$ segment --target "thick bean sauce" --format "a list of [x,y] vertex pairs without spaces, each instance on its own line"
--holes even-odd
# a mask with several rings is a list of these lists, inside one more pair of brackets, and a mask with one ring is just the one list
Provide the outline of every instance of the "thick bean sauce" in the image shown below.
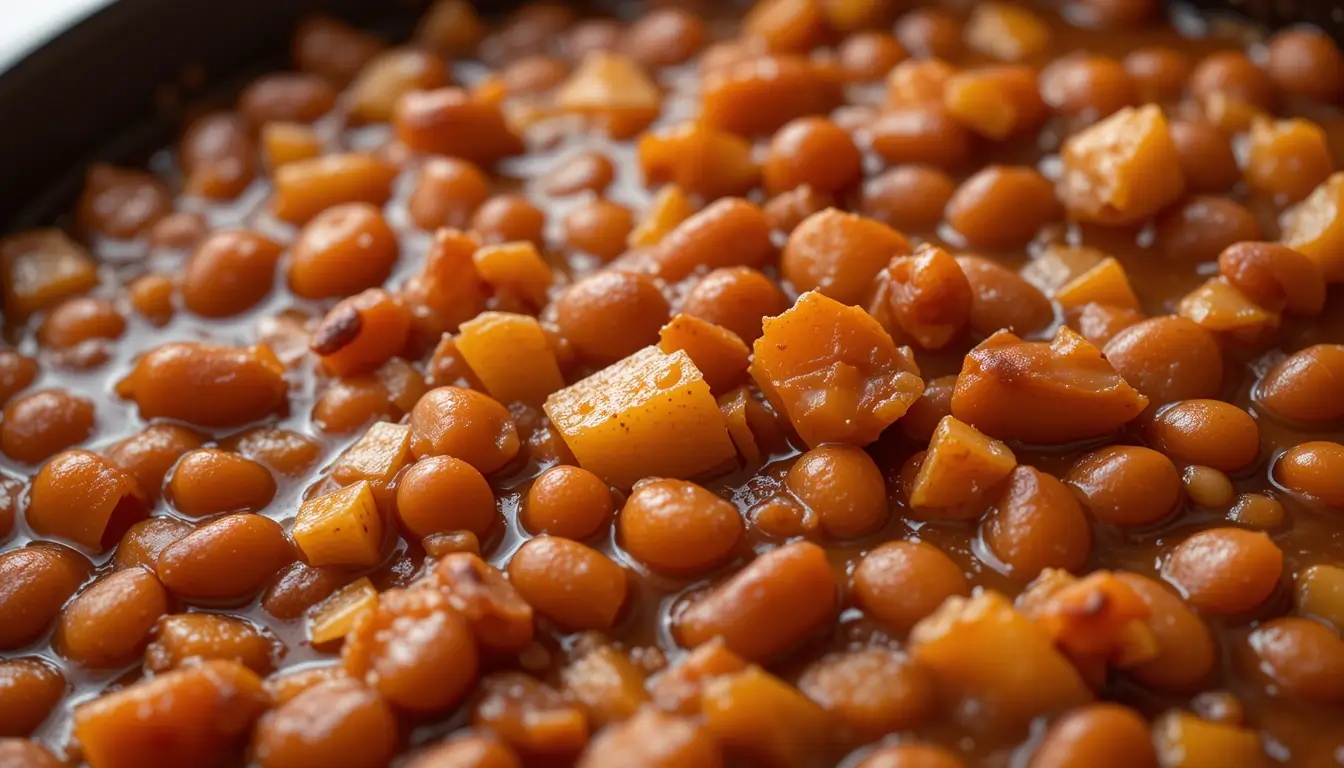
[[741,14],[675,1],[593,18],[561,4],[530,4],[504,20],[482,20],[462,0],[438,0],[403,43],[314,16],[294,32],[291,69],[253,80],[230,103],[199,114],[145,170],[96,164],[62,226],[1,239],[6,345],[0,356],[0,765],[504,768],[511,766],[1159,766],[1344,765],[1344,268],[1343,55],[1309,28],[1262,37],[1236,26],[1165,17],[1151,0],[1079,0],[1057,8],[958,2],[904,9],[878,1],[761,0]]

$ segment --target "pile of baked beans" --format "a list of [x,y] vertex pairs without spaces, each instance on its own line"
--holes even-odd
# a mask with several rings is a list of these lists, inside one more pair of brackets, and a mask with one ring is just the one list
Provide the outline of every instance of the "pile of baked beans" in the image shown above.
[[597,768],[753,766],[1123,768],[1344,764],[1344,301],[1344,172],[1344,55],[1326,35],[1301,27],[1264,35],[1235,24],[1167,13],[1152,0],[1078,0],[1053,7],[997,1],[917,6],[872,0],[760,0],[742,13],[688,0],[586,16],[563,3],[531,3],[504,19],[481,19],[465,0],[437,0],[401,44],[328,17],[307,18],[293,36],[292,70],[259,76],[231,98],[192,109],[179,140],[141,168],[93,164],[72,212],[54,226],[0,238],[5,343],[0,360],[0,767],[505,768],[528,765]]

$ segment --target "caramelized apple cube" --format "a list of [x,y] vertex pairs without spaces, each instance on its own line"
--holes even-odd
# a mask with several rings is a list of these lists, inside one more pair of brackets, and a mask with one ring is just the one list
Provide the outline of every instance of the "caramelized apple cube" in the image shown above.
[[939,423],[910,493],[909,501],[912,507],[919,509],[934,509],[960,506],[981,497],[1008,477],[1017,464],[1014,454],[1006,445],[983,434],[952,416],[946,416]]
[[377,605],[378,593],[367,577],[362,577],[338,590],[314,608],[307,624],[309,638],[315,646],[343,638],[359,619]]
[[671,354],[678,350],[684,350],[715,394],[720,394],[737,385],[746,377],[750,351],[738,336],[731,331],[702,319],[679,313],[661,329],[659,347],[664,353]]
[[641,220],[628,237],[627,244],[630,248],[652,247],[657,245],[662,238],[695,213],[695,209],[680,186],[676,184],[669,184],[661,188],[645,211]]
[[800,437],[811,447],[834,441],[864,446],[876,439],[885,428],[903,416],[911,404],[921,396],[925,387],[907,347],[898,348],[878,322],[858,307],[849,307],[814,291],[805,293],[791,309],[764,322],[764,334],[754,343],[754,357],[750,369],[751,377],[779,412],[787,415]]
[[1119,375],[1098,349],[1072,329],[1061,327],[1051,342],[1026,342],[1006,331],[994,335],[971,351],[966,357],[952,397],[952,412],[957,418],[998,439],[1023,441],[1030,444],[1055,445],[1104,436],[1117,430],[1144,411],[1148,401]]
[[1003,62],[1022,62],[1038,56],[1047,51],[1051,41],[1051,32],[1045,21],[1033,11],[1020,6],[997,2],[977,3],[964,31],[964,37],[968,47],[981,54]]
[[381,561],[383,534],[382,520],[369,481],[362,480],[354,484],[303,502],[297,514],[292,531],[293,538],[306,557],[308,564],[315,566],[333,565],[338,566],[373,567]]
[[545,306],[548,300],[548,291],[554,279],[551,268],[544,260],[533,243],[526,241],[517,241],[499,244],[482,246],[473,253],[472,260],[478,276],[498,294],[510,294],[523,299],[538,309]]
[[650,346],[617,363],[549,396],[543,409],[582,466],[615,486],[628,489],[645,477],[687,478],[732,463],[737,452],[709,386],[684,350],[668,354]]
[[1074,135],[1065,142],[1062,154],[1063,172],[1057,184],[1058,197],[1074,220],[1109,225],[1129,225],[1143,221],[1182,195],[1186,187],[1179,155],[1162,110],[1151,104],[1139,108],[1127,107]]
[[1319,185],[1307,198],[1284,213],[1281,242],[1313,259],[1321,266],[1327,282],[1344,282],[1344,172],[1336,172]]
[[565,384],[553,350],[544,331],[536,319],[526,315],[498,312],[485,312],[461,325],[456,348],[492,397],[505,404],[517,402],[535,406],[542,404],[547,397],[563,388]]
[[1139,301],[1132,288],[1124,269],[1117,260],[1111,257],[1107,257],[1092,268],[1078,276],[1057,290],[1054,297],[1059,304],[1066,309],[1080,308],[1090,303],[1140,310]]
[[[698,121],[690,121],[668,129],[646,133],[639,141],[637,151],[640,170],[648,186],[672,182],[687,192],[711,200],[727,196],[743,196],[759,184],[761,176],[760,166],[754,161],[752,144],[739,136],[710,126]],[[689,211],[681,219],[690,217]]]
[[634,60],[617,54],[599,51],[589,53],[565,82],[560,85],[555,95],[556,106],[562,111],[582,114],[596,126],[604,129],[613,137],[619,139],[631,138],[649,125],[658,116],[662,101],[662,94],[657,84]]
[[702,688],[701,707],[706,726],[729,753],[758,764],[781,766],[802,766],[812,762],[809,758],[827,745],[828,719],[823,709],[792,686],[754,665],[738,673],[710,679]]
[[3,268],[4,302],[5,314],[21,320],[38,311],[54,306],[67,298],[87,292],[98,284],[97,265],[83,248],[58,229],[43,229],[0,239],[0,264]]
[[1211,278],[1180,300],[1177,313],[1210,331],[1254,335],[1264,330],[1276,328],[1279,323],[1279,314],[1268,311],[1253,302],[1239,289],[1222,276]]

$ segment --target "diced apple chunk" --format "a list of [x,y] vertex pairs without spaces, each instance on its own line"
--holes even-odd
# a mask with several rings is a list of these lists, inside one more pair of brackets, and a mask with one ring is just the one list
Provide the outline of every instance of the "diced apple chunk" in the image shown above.
[[861,309],[844,305],[817,292],[808,292],[790,309],[779,316],[765,319],[763,335],[754,343],[754,357],[749,373],[778,411],[788,416],[798,434],[810,448],[833,441],[865,446],[877,438],[886,427],[900,419],[925,388],[907,347],[898,348],[880,324]]
[[702,319],[683,314],[676,314],[660,331],[659,348],[665,353],[670,354],[678,350],[685,351],[710,386],[712,392],[720,394],[741,383],[746,376],[749,361],[750,351],[738,336],[731,331]]
[[965,28],[964,35],[968,47],[979,53],[1004,62],[1021,62],[1045,53],[1051,42],[1051,32],[1045,21],[1029,9],[1001,2],[986,2],[977,4]]
[[633,60],[617,54],[599,51],[588,54],[570,77],[558,87],[555,97],[556,106],[563,111],[585,115],[593,124],[606,130],[615,138],[630,138],[644,129],[657,117],[662,101],[661,91],[649,75]]
[[312,643],[318,645],[343,638],[354,625],[359,618],[377,605],[378,593],[367,577],[362,577],[354,582],[338,590],[314,608],[308,622],[308,634]]
[[970,502],[984,494],[1009,475],[1017,464],[1014,454],[1006,445],[983,434],[952,416],[946,416],[939,423],[910,494],[910,505],[918,509],[932,509],[954,507]]
[[1143,221],[1184,194],[1185,184],[1178,152],[1161,109],[1151,104],[1139,108],[1127,107],[1073,136],[1065,143],[1062,154],[1063,172],[1057,186],[1057,193],[1071,217],[1079,221],[1111,225],[1129,225]]
[[337,460],[330,474],[331,478],[342,486],[348,486],[366,480],[378,505],[388,511],[391,503],[393,483],[398,473],[413,462],[410,446],[411,442],[410,426],[378,421]]
[[473,253],[472,261],[479,276],[498,293],[510,293],[524,299],[537,308],[544,307],[548,300],[548,292],[553,280],[552,270],[531,242],[521,241],[482,246]]
[[1254,335],[1264,330],[1276,328],[1279,323],[1279,314],[1264,309],[1252,301],[1238,288],[1221,276],[1212,278],[1181,299],[1177,313],[1210,331]]
[[825,743],[828,719],[823,709],[796,689],[756,666],[751,666],[741,672],[714,678],[704,684],[701,697],[701,709],[707,728],[726,749],[757,764],[781,766],[808,765],[807,755]]
[[718,398],[719,407],[730,435],[739,453],[748,466],[754,466],[762,457],[762,453],[749,424],[747,410],[750,398],[749,392],[742,386]]
[[457,349],[491,396],[503,403],[519,402],[530,405],[540,405],[548,396],[564,387],[564,381],[553,350],[539,322],[530,316],[498,312],[485,312],[462,325],[457,340]]
[[1059,304],[1066,309],[1080,308],[1089,303],[1096,303],[1111,306],[1133,309],[1140,309],[1139,301],[1133,290],[1124,269],[1116,259],[1108,257],[1057,290],[1054,297]]
[[1062,287],[1108,258],[1106,253],[1097,249],[1085,246],[1073,246],[1058,244],[1046,245],[1040,255],[1030,261],[1019,270],[1021,277],[1047,295],[1052,295]]
[[369,481],[362,480],[354,484],[303,502],[298,512],[291,534],[311,566],[333,566],[373,567],[381,560],[383,533],[382,522]]
[[[651,185],[672,182],[688,193],[711,200],[726,196],[744,196],[759,184],[762,168],[754,161],[752,143],[727,131],[717,129],[694,120],[665,130],[646,133],[638,143],[638,162],[646,184]],[[689,218],[689,212],[680,218]]]
[[1344,172],[1336,172],[1326,179],[1304,200],[1285,212],[1281,239],[1283,243],[1315,260],[1321,267],[1327,282],[1344,282]]
[[643,217],[628,238],[627,245],[632,248],[656,246],[662,238],[695,213],[695,209],[682,189],[674,183],[662,187],[644,213]]
[[1238,766],[1242,768],[1257,768],[1268,765],[1259,734],[1255,731],[1224,722],[1212,722],[1186,712],[1173,711],[1160,716],[1153,724],[1153,740],[1160,763],[1165,768],[1202,768],[1206,766]]
[[936,612],[919,622],[910,633],[910,652],[915,660],[930,671],[949,692],[976,706],[977,717],[1005,727],[1025,725],[1038,716],[1088,702],[1093,696],[1075,668],[1055,647],[1050,635],[1015,609],[1002,594],[986,590],[972,598],[949,597]]
[[1096,347],[1070,328],[1061,326],[1052,342],[1026,342],[1006,331],[995,334],[967,354],[952,397],[952,412],[957,418],[998,439],[1017,440],[1032,444],[1055,445],[1104,436],[1117,430],[1142,412],[1149,401],[1122,378]]
[[650,346],[617,363],[549,396],[543,409],[583,468],[595,473],[614,486],[627,489],[645,477],[688,478],[732,463],[737,452],[709,386],[684,350],[668,354]]
[[35,312],[54,306],[67,298],[87,292],[98,284],[97,265],[84,249],[58,229],[43,229],[0,239],[0,261],[3,267],[4,307],[6,315],[17,318],[25,318]]

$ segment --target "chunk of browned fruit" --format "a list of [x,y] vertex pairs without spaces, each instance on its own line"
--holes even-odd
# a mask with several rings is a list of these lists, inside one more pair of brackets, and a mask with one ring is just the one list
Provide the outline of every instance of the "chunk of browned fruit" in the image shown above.
[[656,83],[635,61],[620,55],[602,51],[595,51],[587,55],[576,70],[556,91],[555,104],[560,111],[582,115],[595,127],[603,129],[615,139],[631,138],[649,125],[658,116],[662,100],[662,94]]
[[1040,16],[1028,9],[1013,4],[997,2],[978,3],[964,30],[964,36],[968,47],[977,52],[1000,61],[1017,62],[1031,59],[1047,51],[1051,41],[1051,33],[1048,25]]
[[1139,108],[1128,107],[1074,135],[1065,143],[1062,154],[1063,173],[1057,184],[1057,193],[1072,219],[1108,225],[1130,225],[1143,221],[1182,195],[1185,187],[1178,150],[1171,137],[1167,121],[1159,107],[1150,104]]
[[419,152],[463,159],[484,167],[492,166],[501,159],[523,151],[522,142],[507,123],[498,103],[476,98],[461,88],[448,87],[429,91],[413,91],[403,95],[394,107],[393,122],[397,138],[410,149]]
[[646,477],[688,478],[733,462],[737,453],[709,386],[684,350],[666,354],[651,346],[548,397],[543,409],[583,468],[592,471],[614,486],[625,488]]
[[35,312],[54,306],[67,298],[87,292],[98,284],[97,265],[83,248],[58,229],[43,229],[0,239],[0,280],[4,287],[4,313],[10,317],[23,319]]
[[942,93],[942,107],[957,122],[986,138],[997,141],[1023,136],[1037,129],[1050,113],[1036,87],[1036,72],[1030,67],[1019,65],[1001,65],[964,71],[954,74],[947,80]]
[[975,710],[982,722],[1005,727],[1022,726],[1038,716],[1088,702],[1093,696],[1075,668],[1055,647],[1051,637],[1043,629],[1015,609],[1004,595],[986,590],[971,598],[949,597],[935,613],[919,622],[911,631],[909,648],[914,660],[932,672],[936,679],[963,701],[978,705]]
[[1178,314],[1187,318],[1206,330],[1231,334],[1242,339],[1252,340],[1260,337],[1263,333],[1276,329],[1280,322],[1280,313],[1268,311],[1255,303],[1224,277],[1218,276],[1209,279],[1202,285],[1182,298],[1178,306]]
[[938,510],[961,508],[984,497],[1010,474],[1017,464],[1014,454],[1006,445],[985,435],[952,416],[946,416],[939,423],[910,493],[909,503],[915,509],[936,514]]
[[1142,412],[1149,401],[1119,375],[1096,347],[1071,329],[1062,326],[1051,342],[1026,342],[1010,333],[1000,331],[967,354],[952,397],[952,414],[992,437],[1035,444],[1061,444],[1103,436],[1117,430]]
[[1206,766],[1226,766],[1235,765],[1241,768],[1257,768],[1270,764],[1264,753],[1259,734],[1252,730],[1228,723],[1208,721],[1187,712],[1172,711],[1158,718],[1153,724],[1153,739],[1161,765],[1165,768],[1202,768]]
[[1091,303],[1137,310],[1141,307],[1122,265],[1112,257],[1107,257],[1096,265],[1059,288],[1053,297],[1066,310],[1079,309]]
[[1317,124],[1301,118],[1274,121],[1266,119],[1253,120],[1248,136],[1243,174],[1248,187],[1254,191],[1273,197],[1279,204],[1296,202],[1305,198],[1332,174],[1333,162],[1325,131]]
[[1109,571],[1096,571],[1080,579],[1063,570],[1047,568],[1033,581],[1017,601],[1018,609],[1046,632],[1058,647],[1082,669],[1103,672],[1106,664],[1127,669],[1154,658],[1158,655],[1157,640],[1145,622],[1153,612],[1135,589]]
[[716,129],[698,121],[690,121],[668,129],[645,133],[639,140],[637,149],[640,168],[646,183],[651,186],[671,181],[686,192],[709,199],[744,195],[760,183],[761,167],[752,159],[752,143],[728,131]]
[[80,743],[85,761],[98,768],[176,768],[180,766],[214,766],[225,762],[246,739],[253,723],[272,704],[259,676],[237,662],[214,660],[168,673],[95,698],[75,709],[74,735]]
[[1305,200],[1284,212],[1281,240],[1284,244],[1310,257],[1320,265],[1327,282],[1344,282],[1344,172],[1336,172],[1326,179]]
[[542,328],[535,318],[525,315],[497,312],[486,312],[462,324],[456,343],[459,352],[491,396],[503,403],[518,402],[534,406],[539,405],[551,394],[563,388],[564,382],[554,353]]
[[701,704],[706,726],[729,753],[759,764],[782,766],[805,766],[827,745],[829,737],[829,719],[823,710],[796,689],[756,666],[752,666],[741,672],[708,681],[702,692]]
[[817,292],[808,292],[789,310],[764,322],[764,334],[755,342],[750,374],[778,411],[788,416],[798,434],[810,448],[833,441],[865,446],[877,438],[885,428],[903,416],[913,402],[921,396],[925,387],[907,347],[898,348],[878,322],[857,307],[848,307]]
[[738,336],[731,331],[702,319],[683,314],[677,314],[660,331],[659,349],[669,355],[679,350],[684,350],[716,395],[723,393],[737,385],[746,377],[750,351]]
[[790,120],[807,115],[828,113],[843,102],[843,84],[838,71],[799,55],[775,55],[750,58],[706,73],[702,79],[702,119],[707,125],[744,136],[759,136],[772,133]]

